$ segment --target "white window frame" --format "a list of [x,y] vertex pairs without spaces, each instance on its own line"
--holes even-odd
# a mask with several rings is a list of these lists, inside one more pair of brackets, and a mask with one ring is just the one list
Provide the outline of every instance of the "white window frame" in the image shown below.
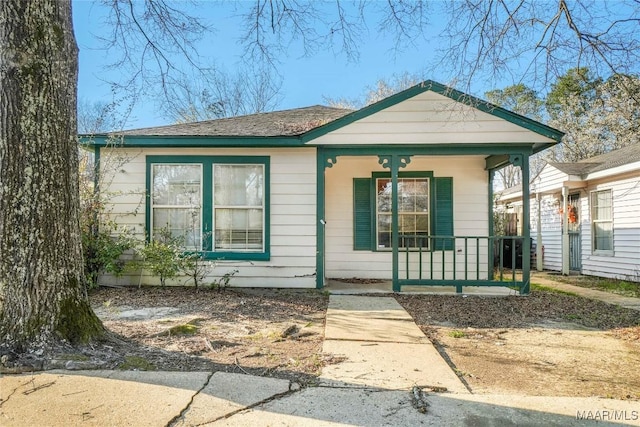
[[[608,188],[591,191],[590,195],[591,227],[591,233],[592,253],[598,255],[614,255],[614,229],[613,206],[613,189]],[[596,224],[600,223],[610,223],[611,225],[610,245],[611,249],[596,249]],[[610,193],[610,200],[611,202],[609,207],[610,211],[610,219],[596,219],[597,208],[594,201],[598,193]]]
[[[397,182],[415,180],[426,181],[427,187],[427,204],[429,208],[426,213],[413,211],[414,212],[406,211],[398,212],[399,232],[402,235],[401,224],[403,215],[427,216],[427,226],[428,228],[426,237],[431,235],[432,217],[431,207],[432,205],[431,200],[432,196],[431,191],[431,178],[426,176],[410,177],[399,177]],[[379,218],[381,213],[379,209],[379,203],[378,182],[382,180],[391,181],[391,177],[378,177],[374,179],[375,191],[375,237],[376,249],[380,251],[388,251],[392,250],[392,244],[390,243],[388,247],[380,245],[379,236],[380,238],[379,227]],[[402,241],[400,241],[399,249],[419,250],[417,247],[406,247],[402,245]],[[424,239],[424,246],[421,248],[428,251],[430,239]],[[392,216],[391,209],[388,214],[384,212],[384,215]]]

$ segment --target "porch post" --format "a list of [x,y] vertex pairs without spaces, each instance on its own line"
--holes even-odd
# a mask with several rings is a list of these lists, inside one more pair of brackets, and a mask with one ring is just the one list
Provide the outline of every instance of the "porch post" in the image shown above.
[[390,168],[392,184],[392,288],[394,292],[400,292],[399,277],[399,233],[398,206],[398,159],[396,155],[392,155],[390,158]]
[[390,170],[392,189],[392,210],[391,208],[392,218],[392,288],[394,292],[400,292],[401,288],[399,282],[399,229],[398,206],[398,183],[399,169],[407,166],[411,161],[411,155],[406,155],[393,154],[389,155],[378,155],[379,163],[382,167]]
[[488,216],[489,214],[488,223],[488,275],[487,280],[493,280],[494,270],[494,242],[498,240],[493,240],[495,230],[494,203],[494,194],[493,190],[495,173],[495,169],[489,169],[488,174]]
[[523,244],[522,251],[522,264],[523,284],[520,290],[520,294],[528,294],[530,290],[531,247],[530,228],[530,185],[529,181],[530,177],[529,164],[529,154],[522,154],[521,172],[522,174],[522,198],[523,202],[522,225]]

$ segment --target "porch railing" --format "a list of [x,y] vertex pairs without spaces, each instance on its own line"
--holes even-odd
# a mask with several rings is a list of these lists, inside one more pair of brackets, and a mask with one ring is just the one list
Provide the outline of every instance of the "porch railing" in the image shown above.
[[522,245],[524,240],[522,236],[428,236],[408,234],[401,234],[398,267],[398,285],[403,286],[456,286],[457,292],[462,292],[462,286],[500,286],[509,287],[522,292],[528,292],[528,284],[524,283],[523,276],[519,271],[523,268]]

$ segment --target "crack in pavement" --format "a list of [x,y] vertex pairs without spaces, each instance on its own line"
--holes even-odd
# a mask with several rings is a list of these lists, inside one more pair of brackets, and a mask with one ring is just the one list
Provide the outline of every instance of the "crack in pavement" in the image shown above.
[[192,395],[190,400],[187,404],[181,411],[178,415],[174,416],[166,425],[166,427],[173,427],[179,420],[183,419],[186,414],[189,410],[194,401],[195,398],[208,386],[211,379],[215,373],[215,371],[211,371],[206,380],[200,389],[199,389]]
[[210,421],[209,421],[195,425],[198,426],[205,425],[210,423],[214,423],[221,420],[228,419],[233,416],[238,414],[252,409],[258,406],[286,397],[290,396],[304,389],[304,386],[296,389],[291,389],[291,382],[290,384],[290,389],[287,391],[273,395],[267,398],[255,403],[239,409],[218,417]]

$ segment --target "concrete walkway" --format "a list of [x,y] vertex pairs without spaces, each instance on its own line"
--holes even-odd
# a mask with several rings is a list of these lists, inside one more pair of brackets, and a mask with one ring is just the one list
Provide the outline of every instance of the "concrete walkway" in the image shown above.
[[553,280],[546,273],[533,273],[531,280],[532,283],[548,287],[558,290],[575,294],[587,298],[601,301],[626,308],[640,311],[640,298],[627,297],[608,292],[568,284]]
[[415,323],[410,316],[394,298],[341,295],[331,295],[326,318],[325,337],[323,352],[346,357],[345,362],[325,367],[321,376],[321,385],[365,386],[396,390],[408,390],[415,386],[433,386],[457,393],[468,393],[467,389]]
[[393,298],[331,295],[326,324],[326,337],[323,350],[344,357],[344,362],[324,368],[317,387],[303,388],[287,380],[219,372],[214,372],[54,371],[30,375],[6,375],[0,378],[0,422],[1,426],[204,426],[209,425],[254,426],[272,425],[287,426],[328,426],[347,425],[366,426],[399,425],[456,426],[506,426],[513,425],[546,426],[621,425],[640,425],[638,402],[607,399],[505,395],[476,395],[469,393],[401,306]]

